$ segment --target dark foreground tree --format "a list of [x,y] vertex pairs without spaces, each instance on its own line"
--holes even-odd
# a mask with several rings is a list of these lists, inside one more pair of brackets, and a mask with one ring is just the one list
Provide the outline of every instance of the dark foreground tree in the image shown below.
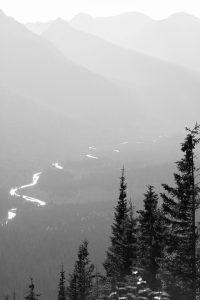
[[62,265],[60,275],[60,277],[58,287],[58,300],[66,300],[66,294],[65,279],[65,272],[63,267],[63,263]]
[[124,235],[122,238],[123,249],[124,253],[124,269],[125,275],[129,275],[131,274],[132,266],[137,263],[138,248],[137,231],[137,222],[135,216],[133,204],[131,200],[130,200],[127,206],[127,218],[125,222],[125,226]]
[[90,264],[88,248],[88,243],[89,242],[85,241],[79,246],[78,254],[78,258],[76,262],[75,263],[74,270],[72,274],[70,274],[69,281],[69,285],[67,289],[67,294],[70,300],[86,300],[91,299],[92,293],[92,286],[93,278],[95,277],[94,270],[94,266],[91,262]]
[[68,279],[69,284],[67,288],[67,298],[70,300],[78,300],[78,293],[77,276],[75,271],[76,271],[74,268],[74,272],[71,274],[69,274],[69,281]]
[[187,129],[188,133],[184,141],[181,146],[181,149],[184,154],[183,158],[175,164],[177,164],[178,173],[174,174],[175,187],[171,187],[165,184],[163,184],[166,193],[161,194],[163,201],[163,208],[165,215],[165,222],[168,227],[168,234],[166,234],[166,238],[165,259],[163,267],[168,277],[168,285],[174,295],[174,299],[179,299],[196,300],[196,280],[197,276],[196,271],[196,252],[197,234],[196,227],[195,212],[198,207],[198,197],[199,189],[195,183],[195,175],[196,171],[195,162],[195,155],[194,153],[196,146],[199,142],[198,133],[199,135],[199,126],[197,123],[193,130]]
[[114,217],[114,221],[111,227],[112,231],[111,240],[111,245],[107,252],[107,257],[104,263],[104,267],[106,271],[107,277],[111,277],[115,280],[118,279],[126,274],[126,271],[124,267],[125,258],[124,255],[123,239],[125,232],[125,226],[127,219],[128,214],[127,209],[127,197],[126,192],[127,186],[125,181],[124,168],[123,166],[122,173],[120,179],[120,191],[119,198],[117,204],[115,208]]
[[144,209],[139,211],[138,212],[139,216],[138,217],[139,224],[138,225],[138,243],[139,245],[138,258],[140,262],[140,266],[145,269],[147,275],[146,278],[151,289],[155,290],[159,288],[159,282],[157,278],[159,267],[159,261],[162,255],[162,226],[160,221],[161,217],[161,213],[158,209],[158,195],[154,192],[154,187],[150,185],[147,187],[147,191],[144,195]]
[[113,225],[111,227],[112,231],[111,240],[111,245],[108,249],[106,259],[103,265],[106,271],[107,277],[113,278],[113,285],[116,280],[123,279],[127,275],[131,273],[131,268],[136,255],[135,251],[136,237],[135,229],[136,225],[133,214],[133,210],[132,205],[128,208],[127,202],[127,198],[126,191],[127,187],[123,167],[122,172],[120,179],[120,189],[119,198],[117,204],[115,208]]
[[30,282],[31,281],[29,286],[29,290],[26,297],[24,298],[27,300],[38,300],[38,298],[40,295],[41,294],[37,294],[35,291],[35,286],[33,282],[33,278],[30,278]]

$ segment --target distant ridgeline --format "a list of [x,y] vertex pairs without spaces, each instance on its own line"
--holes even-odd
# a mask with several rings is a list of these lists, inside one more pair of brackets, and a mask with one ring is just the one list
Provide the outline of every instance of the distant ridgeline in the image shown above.
[[[152,28],[152,20],[145,17],[145,35],[140,36],[136,47],[132,44],[134,24],[121,31],[122,42],[100,38],[75,30],[75,19],[70,25],[58,19],[40,36],[31,33],[26,27],[0,11],[0,134],[1,138],[0,159],[0,217],[3,209],[5,213],[10,205],[7,193],[11,182],[17,185],[34,169],[39,166],[43,170],[54,158],[65,159],[68,168],[57,181],[49,169],[40,187],[33,191],[59,204],[50,203],[35,216],[27,201],[45,206],[45,202],[29,196],[17,194],[19,190],[35,185],[41,173],[34,174],[33,182],[11,190],[16,206],[9,208],[8,219],[13,219],[17,212],[19,217],[0,228],[0,298],[8,299],[14,288],[13,300],[22,298],[25,279],[29,274],[38,280],[38,288],[42,293],[41,300],[56,300],[55,276],[59,271],[59,264],[62,260],[70,271],[73,259],[75,242],[95,235],[94,251],[96,256],[95,265],[99,262],[96,247],[104,250],[103,238],[107,237],[101,230],[99,224],[105,223],[105,233],[111,215],[96,211],[87,218],[85,209],[87,200],[111,201],[112,179],[123,159],[128,168],[145,165],[145,179],[151,180],[143,197],[143,209],[135,212],[135,203],[128,199],[124,166],[120,179],[119,197],[115,207],[109,243],[103,265],[106,274],[101,275],[90,261],[87,239],[80,244],[74,267],[66,282],[63,265],[59,279],[57,300],[133,299],[138,300],[197,300],[200,292],[200,251],[196,215],[200,202],[199,170],[196,166],[196,147],[199,143],[200,126],[196,124],[193,129],[186,128],[187,134],[181,146],[182,157],[176,164],[177,171],[173,178],[173,186],[162,184],[162,192],[159,196],[155,191],[153,177],[155,168],[148,169],[148,164],[158,166],[160,162],[173,161],[174,145],[171,141],[186,121],[190,124],[199,117],[200,105],[200,62],[199,58],[200,44],[200,23],[198,19],[184,15],[172,17],[163,22],[158,21]],[[25,300],[36,300],[41,297],[36,291],[32,277]],[[70,218],[62,210],[69,210],[63,203],[67,200],[74,205]],[[138,172],[134,172],[136,185],[144,187]],[[122,27],[114,25],[114,35],[118,39]],[[81,217],[77,211],[75,201],[83,203]],[[132,145],[121,151],[126,142],[119,143],[122,138]],[[96,17],[88,27],[89,31],[93,30]],[[126,33],[129,27],[131,31],[125,46]],[[57,162],[52,167],[63,170]],[[111,33],[106,24],[105,35]],[[27,207],[26,211],[20,210],[22,205]],[[172,49],[177,49],[172,57]],[[55,220],[50,219],[55,214]],[[99,20],[104,23],[105,18]]]

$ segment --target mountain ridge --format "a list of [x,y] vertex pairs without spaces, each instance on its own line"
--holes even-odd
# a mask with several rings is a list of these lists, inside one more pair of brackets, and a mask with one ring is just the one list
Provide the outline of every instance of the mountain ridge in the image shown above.
[[95,18],[91,20],[90,24],[84,21],[84,18],[76,18],[71,20],[71,25],[75,28],[84,31],[88,33],[92,33],[106,40],[130,49],[137,50],[146,54],[180,64],[184,65],[200,72],[200,65],[198,57],[200,46],[198,42],[198,37],[200,33],[200,19],[190,14],[181,12],[179,13],[175,13],[166,18],[158,20],[149,19],[146,25],[143,22],[143,26],[140,25],[141,20],[133,22],[131,29],[125,22],[121,21],[120,16],[118,18],[118,25],[111,17],[103,18]]

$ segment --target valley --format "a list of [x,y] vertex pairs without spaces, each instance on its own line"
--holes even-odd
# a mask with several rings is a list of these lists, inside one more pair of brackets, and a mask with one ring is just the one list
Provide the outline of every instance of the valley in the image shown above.
[[[57,281],[61,263],[65,266],[67,274],[72,271],[76,255],[75,250],[84,239],[88,239],[91,258],[100,272],[105,273],[102,264],[105,259],[105,252],[110,242],[111,226],[117,201],[119,197],[119,184],[122,167],[124,167],[127,186],[127,201],[132,200],[134,214],[143,207],[144,194],[148,185],[153,185],[158,196],[158,208],[161,204],[162,184],[174,185],[173,174],[176,169],[175,162],[180,159],[180,149],[185,137],[185,126],[192,127],[199,120],[200,102],[199,43],[196,37],[200,31],[199,19],[182,14],[174,15],[163,21],[156,21],[142,14],[134,13],[123,14],[115,17],[95,18],[82,14],[75,17],[70,21],[59,18],[48,22],[23,24],[0,11],[0,136],[1,140],[0,155],[0,242],[0,299],[15,290],[19,299],[24,297],[26,284],[30,275],[38,280],[38,288],[44,295],[44,300],[54,300],[57,295]],[[184,21],[193,32],[191,36],[187,31],[183,37]],[[195,162],[199,167],[199,155]],[[182,55],[178,55],[181,47],[183,48]],[[162,43],[162,36],[167,37]]]

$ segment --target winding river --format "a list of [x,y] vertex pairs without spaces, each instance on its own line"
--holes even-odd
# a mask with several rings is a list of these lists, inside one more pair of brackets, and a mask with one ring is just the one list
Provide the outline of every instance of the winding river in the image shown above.
[[36,203],[38,207],[39,206],[43,206],[46,205],[46,202],[42,201],[38,199],[34,198],[24,195],[20,195],[19,192],[20,191],[27,188],[31,187],[37,184],[41,174],[43,173],[41,172],[37,173],[36,172],[33,176],[33,179],[31,183],[30,184],[22,185],[22,186],[18,188],[14,188],[10,190],[10,195],[13,196],[21,197],[27,201]]
[[[25,195],[22,194],[21,191],[30,187],[37,185],[38,182],[42,173],[43,172],[38,172],[33,175],[32,182],[30,183],[17,188],[12,188],[9,193],[12,196],[16,197],[20,197],[25,200],[29,202],[31,202],[37,204],[38,208],[40,206],[45,206],[47,202]],[[7,222],[15,218],[17,214],[17,208],[12,208],[12,209],[8,211],[7,220],[6,218],[5,224],[9,223]],[[62,166],[57,163],[52,163],[52,166],[56,168],[57,169],[62,170],[63,168]]]
[[[32,182],[28,184],[24,185],[23,185],[20,187],[12,188],[9,193],[11,197],[12,196],[15,197],[19,197],[29,202],[35,203],[38,207],[47,205],[46,204],[46,202],[39,199],[35,198],[22,194],[22,190],[29,188],[33,186],[37,185],[38,182],[42,173],[43,172],[38,172],[33,175]],[[17,214],[17,208],[13,208],[8,211],[7,218],[4,223],[5,224],[6,224],[11,220],[15,218]],[[51,166],[54,167],[59,170],[61,170],[64,168],[57,162],[53,163],[52,162]],[[90,153],[91,154],[86,154],[85,156],[90,159],[97,160],[100,158],[96,156]],[[94,152],[98,149],[94,146],[89,146],[91,147],[88,147],[90,151]],[[125,141],[117,145],[124,145],[129,144],[127,143],[129,142]],[[114,149],[113,151],[117,153],[121,152],[120,151],[119,149]]]

